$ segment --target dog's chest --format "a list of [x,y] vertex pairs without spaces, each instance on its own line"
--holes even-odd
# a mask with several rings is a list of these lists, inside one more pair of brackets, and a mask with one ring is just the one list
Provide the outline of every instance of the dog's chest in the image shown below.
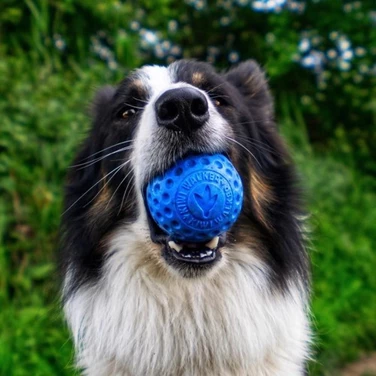
[[133,375],[247,375],[251,367],[257,372],[258,365],[263,364],[274,367],[274,352],[283,352],[295,342],[294,346],[299,353],[304,345],[303,338],[295,338],[306,324],[302,309],[296,301],[278,296],[273,297],[260,287],[267,283],[266,277],[251,268],[247,270],[239,268],[219,278],[194,283],[174,284],[173,280],[168,283],[157,283],[141,272],[130,276],[128,270],[118,266],[112,268],[111,279],[105,279],[93,288],[82,291],[68,304],[68,313],[78,347],[82,349],[80,356],[84,363],[90,363],[89,359],[97,359],[98,355],[125,367]]

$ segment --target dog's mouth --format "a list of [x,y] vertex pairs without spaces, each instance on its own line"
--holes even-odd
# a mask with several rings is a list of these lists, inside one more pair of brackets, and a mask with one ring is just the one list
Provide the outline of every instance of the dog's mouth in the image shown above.
[[144,204],[147,216],[151,239],[154,243],[162,245],[162,256],[168,264],[179,269],[185,266],[197,269],[203,268],[206,269],[213,265],[222,258],[221,249],[226,243],[226,232],[207,241],[195,243],[189,242],[183,242],[173,239],[158,226],[150,214],[146,202],[146,185],[143,190]]
[[172,257],[176,260],[182,262],[197,265],[210,264],[220,259],[221,255],[220,249],[225,243],[226,237],[224,233],[223,235],[215,237],[209,241],[205,243],[179,243],[172,240],[168,238],[165,247],[165,251],[166,255]]

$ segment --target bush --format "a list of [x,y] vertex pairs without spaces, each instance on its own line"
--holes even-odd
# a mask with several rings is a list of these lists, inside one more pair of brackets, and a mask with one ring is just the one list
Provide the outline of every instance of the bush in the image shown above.
[[63,181],[75,148],[87,129],[89,120],[85,113],[95,86],[112,79],[105,67],[99,65],[86,72],[81,71],[79,80],[76,73],[69,71],[52,74],[44,67],[28,68],[28,63],[18,58],[9,58],[0,62],[0,76],[2,81],[0,92],[0,115],[2,120],[0,130],[0,304],[0,374],[17,376],[36,375],[55,375],[72,374],[72,351],[69,336],[61,317],[55,256],[60,218]]

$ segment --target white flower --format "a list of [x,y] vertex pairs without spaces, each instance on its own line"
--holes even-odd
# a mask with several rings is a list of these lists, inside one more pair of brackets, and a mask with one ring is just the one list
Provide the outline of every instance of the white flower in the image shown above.
[[155,55],[159,58],[162,58],[166,55],[165,54],[160,44],[157,44],[154,49],[154,51]]
[[178,46],[173,46],[170,51],[170,53],[176,56],[180,55],[182,52],[180,47]]
[[337,31],[334,31],[329,34],[329,38],[332,40],[336,40],[338,38],[339,34]]
[[357,47],[355,50],[355,54],[360,57],[364,56],[366,53],[366,49],[362,47]]
[[335,49],[331,49],[327,51],[327,56],[331,59],[335,59],[337,56],[337,51]]
[[303,53],[308,51],[310,49],[311,45],[310,40],[309,42],[308,38],[304,38],[300,41],[299,46],[299,51]]
[[347,71],[351,68],[351,64],[347,61],[341,60],[339,62],[339,68],[343,71]]
[[157,43],[158,42],[158,38],[155,32],[148,30],[146,30],[143,34],[142,36],[144,41],[148,44],[152,45]]
[[313,56],[310,55],[305,57],[301,60],[302,65],[305,67],[310,68],[315,66],[315,60]]
[[343,8],[346,13],[349,13],[352,9],[352,4],[348,3],[349,4],[345,4]]
[[140,29],[140,25],[139,22],[135,21],[132,21],[130,24],[130,26],[131,30],[136,31],[138,31]]
[[353,57],[353,51],[351,50],[347,50],[342,53],[342,58],[345,60],[351,60]]
[[171,32],[176,32],[178,28],[178,22],[175,20],[170,20],[168,23],[168,30]]
[[114,60],[109,60],[108,63],[108,67],[112,70],[116,70],[118,66],[117,62]]
[[236,52],[231,52],[228,57],[228,59],[231,63],[235,63],[239,61],[239,54]]
[[350,42],[348,42],[350,41],[344,38],[341,38],[338,43],[338,48],[343,51],[349,49],[351,46]]

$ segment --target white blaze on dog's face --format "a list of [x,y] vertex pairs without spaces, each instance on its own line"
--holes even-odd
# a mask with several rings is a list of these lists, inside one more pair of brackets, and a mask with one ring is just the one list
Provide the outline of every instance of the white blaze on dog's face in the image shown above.
[[[155,176],[156,171],[163,171],[175,161],[190,152],[203,153],[222,153],[228,148],[225,136],[232,136],[232,130],[226,120],[218,111],[207,92],[184,81],[179,81],[174,64],[168,67],[150,66],[141,69],[137,74],[141,83],[148,93],[148,100],[143,110],[136,133],[134,150],[133,154],[137,187],[141,190],[145,183],[150,181],[150,177]],[[172,93],[170,97],[166,98],[165,107],[177,105],[179,100],[184,101],[185,92],[195,100],[206,102],[207,108],[207,119],[195,129],[189,130],[183,122],[181,128],[171,129],[158,122],[158,110],[155,105],[168,93]],[[179,110],[173,107],[170,111]]]
[[[104,89],[96,99],[94,126],[76,161],[78,167],[71,171],[66,204],[65,225],[70,236],[66,241],[78,244],[82,251],[74,252],[67,246],[68,258],[83,281],[99,275],[103,262],[121,246],[116,239],[131,238],[132,259],[137,267],[148,267],[157,274],[172,273],[181,277],[200,277],[211,275],[236,259],[243,260],[244,249],[261,260],[270,262],[276,281],[283,283],[290,272],[286,266],[295,263],[299,273],[303,273],[305,261],[302,251],[297,258],[284,240],[293,232],[298,238],[300,229],[295,217],[296,207],[293,171],[273,121],[273,106],[263,73],[254,62],[244,63],[225,74],[219,74],[208,64],[189,61],[180,61],[167,67],[147,66],[134,71],[115,88]],[[244,189],[243,209],[237,221],[229,231],[203,244],[173,242],[165,232],[157,226],[149,214],[144,197],[146,187],[153,177],[162,174],[187,154],[220,153],[229,158],[241,176]]]
[[[179,80],[176,64],[168,67],[150,66],[144,67],[137,72],[137,82],[147,94],[147,100],[140,116],[138,127],[134,139],[134,147],[132,155],[134,169],[136,190],[139,194],[138,199],[140,217],[149,223],[153,232],[152,241],[156,240],[155,232],[161,233],[147,212],[142,193],[145,189],[147,183],[157,174],[164,171],[177,160],[190,153],[204,154],[229,152],[228,138],[233,136],[232,129],[225,118],[220,114],[217,107],[221,104],[217,98],[214,102],[209,93],[193,85],[194,79],[203,79],[203,73],[196,72],[192,74],[192,79],[191,83]],[[192,247],[188,250],[183,244],[179,244],[169,239],[162,242],[167,251],[162,253],[178,256],[186,255],[186,262],[191,263],[190,268],[199,269],[198,265],[192,266],[193,260],[197,263],[198,255],[204,256],[200,261],[205,265],[205,269],[209,269],[209,263],[222,255],[217,254],[219,238],[218,236],[203,244]],[[167,257],[166,262],[175,266],[180,270],[184,269],[177,260]],[[225,84],[225,81],[212,83],[219,87]],[[197,257],[192,257],[194,253]]]

